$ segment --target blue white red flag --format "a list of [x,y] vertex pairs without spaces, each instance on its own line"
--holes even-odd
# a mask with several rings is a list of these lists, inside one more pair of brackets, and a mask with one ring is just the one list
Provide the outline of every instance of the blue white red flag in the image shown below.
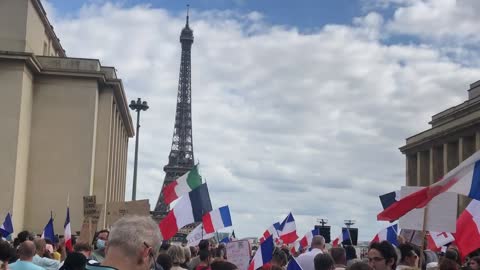
[[464,258],[469,254],[474,251],[480,248],[480,201],[476,200],[472,200],[466,208],[459,217],[456,223],[456,232],[454,235],[456,244],[459,249],[462,258]]
[[12,219],[10,213],[7,213],[7,214],[2,225],[0,227],[0,233],[2,237],[6,238],[13,233],[13,226]]
[[273,236],[273,239],[276,240],[279,238],[280,223],[278,222],[277,222],[272,225],[263,233],[262,237],[260,237],[259,242],[262,243],[266,239],[271,236]]
[[250,264],[248,268],[248,270],[256,270],[272,260],[273,253],[274,247],[273,238],[274,237],[270,236],[261,243]]
[[45,239],[50,239],[53,243],[54,239],[54,235],[55,237],[54,230],[53,221],[53,217],[51,216],[46,226],[45,227],[41,237]]
[[317,235],[320,235],[320,233],[319,229],[315,229],[306,233],[304,237],[300,239],[299,243],[301,247],[306,248],[310,247],[313,237]]
[[202,219],[204,227],[206,233],[211,233],[219,230],[220,229],[232,226],[232,222],[230,213],[229,208],[228,206],[224,206],[209,212],[202,217]]
[[288,264],[287,269],[288,270],[303,270],[301,266],[299,264],[293,256],[292,258]]
[[349,234],[346,228],[342,228],[342,232],[337,238],[333,240],[332,245],[333,247],[337,247],[343,242],[350,239]]
[[288,244],[292,243],[299,238],[296,232],[296,227],[295,220],[291,212],[289,214],[280,225],[279,232],[280,239],[282,240],[284,244]]
[[70,218],[69,211],[69,207],[67,207],[67,212],[66,219],[64,225],[64,232],[65,246],[68,251],[71,252],[73,251],[72,241],[71,230]]
[[397,235],[398,237],[398,225],[396,224],[393,225],[388,227],[382,230],[373,238],[371,242],[381,242],[386,240],[387,241],[396,246],[398,246]]

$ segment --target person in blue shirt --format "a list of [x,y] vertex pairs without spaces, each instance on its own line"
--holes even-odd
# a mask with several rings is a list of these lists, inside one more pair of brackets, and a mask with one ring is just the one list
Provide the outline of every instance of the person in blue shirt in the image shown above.
[[36,249],[36,254],[33,258],[32,262],[37,265],[42,267],[46,270],[57,270],[60,266],[60,261],[48,258],[44,256],[46,249],[46,240],[42,238],[37,238],[32,242],[34,242]]
[[19,260],[14,263],[10,264],[9,267],[12,270],[45,270],[44,268],[36,265],[32,262],[33,258],[34,257],[36,253],[36,249],[35,245],[32,241],[28,240],[27,240],[20,244],[18,248],[18,252]]

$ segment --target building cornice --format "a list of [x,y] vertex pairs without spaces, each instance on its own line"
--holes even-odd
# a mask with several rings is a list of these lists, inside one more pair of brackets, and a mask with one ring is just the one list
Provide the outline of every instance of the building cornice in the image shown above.
[[0,60],[4,59],[24,61],[34,74],[43,75],[50,75],[66,77],[70,77],[93,78],[97,80],[99,84],[109,86],[113,89],[114,99],[123,120],[128,136],[133,137],[135,133],[132,119],[130,113],[123,85],[122,80],[117,78],[113,68],[111,67],[103,67],[97,59],[73,58],[52,57],[40,56],[36,56],[31,53],[17,52],[10,52],[0,51]]
[[480,124],[480,112],[476,112],[470,119],[463,119],[455,124],[448,122],[452,125],[447,126],[447,124],[443,126],[432,128],[418,134],[407,139],[407,144],[398,149],[404,154],[408,154],[408,152],[416,152],[419,150],[425,150],[429,148],[433,145],[437,145],[441,143],[445,143],[448,142],[448,138],[454,134],[463,133],[467,130]]

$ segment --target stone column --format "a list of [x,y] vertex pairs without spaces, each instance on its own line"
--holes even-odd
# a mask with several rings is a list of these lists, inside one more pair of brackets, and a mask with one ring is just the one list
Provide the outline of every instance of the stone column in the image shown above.
[[444,176],[444,160],[443,145],[438,145],[431,148],[430,163],[430,174],[431,184],[437,181]]
[[406,155],[407,159],[407,178],[406,185],[409,186],[416,186],[417,184],[417,167],[418,169],[417,162],[417,153],[413,153],[415,154],[408,154]]
[[429,185],[434,183],[435,179],[434,178],[434,165],[435,167],[434,160],[434,147],[433,147],[429,149]]
[[480,150],[480,132],[476,132],[475,135],[475,147],[476,151]]
[[416,177],[417,183],[416,185],[419,186],[421,186],[421,152],[417,152],[417,173]]
[[445,175],[448,171],[448,143],[444,143],[443,146],[443,175]]
[[430,152],[431,151],[427,150],[425,151],[421,151],[417,153],[418,155],[418,161],[417,159],[418,166],[417,170],[418,168],[417,178],[418,186],[428,186],[430,182]]

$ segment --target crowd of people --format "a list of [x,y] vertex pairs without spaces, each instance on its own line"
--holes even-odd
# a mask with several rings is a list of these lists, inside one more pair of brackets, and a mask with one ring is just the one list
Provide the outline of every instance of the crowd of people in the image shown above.
[[[0,269],[25,270],[149,270],[238,270],[237,266],[229,261],[225,244],[202,239],[197,246],[181,246],[162,241],[158,226],[150,217],[126,216],[117,221],[110,230],[102,230],[96,233],[93,244],[73,241],[73,250],[67,250],[63,238],[47,239],[36,237],[27,231],[20,232],[13,241],[0,240]],[[458,270],[480,270],[480,255],[474,252],[467,258],[461,258],[457,249],[451,244],[445,252],[438,253],[418,247],[399,238],[400,243],[397,247],[386,241],[371,243],[365,258],[358,258],[354,247],[349,245],[327,249],[324,237],[314,236],[308,249],[292,253],[286,245],[275,247],[271,261],[262,266],[260,270],[273,270],[300,269],[287,266],[294,260],[302,270]],[[257,250],[252,247],[252,259]]]

